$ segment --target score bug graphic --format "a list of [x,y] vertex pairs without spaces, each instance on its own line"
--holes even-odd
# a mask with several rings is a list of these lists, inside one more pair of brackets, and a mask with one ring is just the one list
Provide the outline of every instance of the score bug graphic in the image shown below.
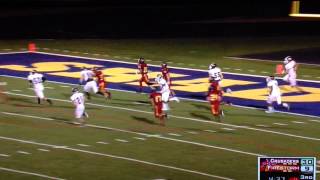
[[259,157],[258,160],[258,180],[312,180],[316,180],[316,158],[314,157]]

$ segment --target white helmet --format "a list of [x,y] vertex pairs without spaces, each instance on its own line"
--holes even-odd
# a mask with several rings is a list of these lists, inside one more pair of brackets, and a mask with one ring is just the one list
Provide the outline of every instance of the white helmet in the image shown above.
[[161,74],[157,74],[157,77],[155,78],[155,82],[159,83],[162,78],[162,75]]
[[286,64],[293,60],[294,59],[290,56],[286,56],[284,59],[284,64]]
[[214,68],[218,65],[215,63],[211,63],[209,66],[209,70]]
[[274,79],[276,77],[272,76],[268,76],[266,79],[266,81],[267,83]]

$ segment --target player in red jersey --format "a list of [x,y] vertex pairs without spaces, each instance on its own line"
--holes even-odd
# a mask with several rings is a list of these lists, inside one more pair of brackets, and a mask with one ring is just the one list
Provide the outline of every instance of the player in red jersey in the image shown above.
[[111,94],[110,92],[106,90],[106,84],[107,84],[105,80],[105,77],[102,71],[98,70],[95,66],[92,70],[94,72],[95,76],[98,86],[98,94],[100,94],[104,96],[106,98],[111,99]]
[[141,74],[141,79],[140,77],[139,82],[140,92],[142,92],[142,84],[143,82],[147,84],[148,86],[150,85],[148,77],[148,67],[143,57],[140,57],[139,61],[138,62],[138,73]]
[[207,97],[207,99],[209,102],[211,106],[211,112],[212,114],[215,118],[216,119],[220,121],[221,117],[221,116],[225,116],[221,108],[220,110],[220,104],[222,100],[222,98],[223,92],[217,82],[213,82],[210,87],[209,90]]
[[150,95],[150,97],[149,97],[151,101],[152,107],[153,105],[154,113],[155,117],[159,119],[161,124],[162,125],[164,126],[165,125],[164,118],[167,115],[163,114],[162,107],[163,105],[161,93],[157,92],[154,90]]
[[169,69],[166,63],[162,63],[161,65],[161,69],[162,77],[165,79],[169,86],[170,90],[170,94],[173,96],[175,96],[175,92],[171,89],[172,81],[170,76]]

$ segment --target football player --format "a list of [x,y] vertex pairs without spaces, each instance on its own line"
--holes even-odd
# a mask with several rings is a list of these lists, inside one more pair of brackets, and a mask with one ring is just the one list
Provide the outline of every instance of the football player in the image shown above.
[[42,101],[46,101],[51,105],[52,105],[52,101],[44,96],[44,88],[43,84],[46,80],[47,79],[43,76],[44,75],[39,73],[35,70],[31,71],[27,78],[29,82],[30,87],[32,87],[37,97],[37,101],[39,105],[41,102]]
[[149,98],[153,107],[154,112],[154,116],[160,120],[160,124],[164,126],[165,124],[164,117],[166,117],[166,114],[163,114],[163,110],[162,109],[163,105],[161,93],[154,91],[150,94]]
[[169,101],[173,101],[180,102],[180,100],[176,97],[170,97],[170,89],[168,84],[164,78],[163,78],[161,74],[158,74],[155,80],[155,82],[159,85],[160,89],[159,93],[161,94],[162,101],[163,107],[162,105],[162,110],[167,114],[166,112],[170,110],[169,105]]
[[220,107],[221,101],[222,103],[222,98],[223,92],[220,87],[218,82],[212,82],[208,92],[207,99],[209,102],[211,106],[211,112],[215,119],[217,119],[219,121],[222,119],[220,118],[224,116],[223,110]]
[[80,73],[80,78],[79,83],[81,84],[79,85],[84,84],[84,88],[83,88],[86,95],[89,101],[91,98],[91,96],[89,92],[98,93],[98,89],[96,81],[93,79],[95,75],[93,71],[88,69],[85,67],[83,67],[83,69]]
[[264,112],[269,113],[273,113],[274,111],[273,102],[277,102],[277,104],[282,106],[288,109],[289,111],[290,107],[288,103],[283,103],[281,100],[281,94],[280,89],[278,85],[278,83],[274,76],[268,76],[266,80],[268,89],[269,91],[269,95],[267,99],[268,109],[268,110]]
[[102,71],[98,70],[97,67],[94,67],[93,69],[94,75],[95,73],[96,80],[98,84],[98,94],[100,94],[104,96],[106,98],[111,99],[111,94],[106,88],[106,84],[107,84],[105,80],[105,77]]
[[170,76],[169,69],[167,65],[167,63],[162,63],[161,66],[161,72],[164,79],[165,79],[169,86],[171,93],[172,96],[175,96],[175,92],[171,89],[172,81]]
[[296,80],[297,76],[297,72],[298,66],[296,62],[291,56],[286,56],[284,60],[284,73],[286,74],[283,78],[283,80],[289,83],[292,88],[296,88],[296,89],[301,92],[304,90],[297,86],[297,82]]
[[214,82],[218,82],[218,83],[221,87],[221,80],[223,79],[223,75],[221,70],[222,69],[218,67],[216,63],[213,63],[209,65],[208,76],[209,74],[209,81],[210,83]]
[[75,117],[75,121],[73,121],[73,124],[80,125],[84,125],[85,122],[84,117],[89,117],[87,113],[85,111],[85,101],[84,94],[79,92],[79,89],[77,88],[73,88],[72,91],[73,94],[72,95],[70,98],[75,107],[75,111],[74,113]]
[[145,62],[144,58],[142,57],[141,56],[138,62],[138,74],[142,75],[141,76],[139,80],[139,92],[142,92],[142,86],[143,88],[142,84],[143,82],[147,84],[148,86],[150,85],[148,77],[148,66]]

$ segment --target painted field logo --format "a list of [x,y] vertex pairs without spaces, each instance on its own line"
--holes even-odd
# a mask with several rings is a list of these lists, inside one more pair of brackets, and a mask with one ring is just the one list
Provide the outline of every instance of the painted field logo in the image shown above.
[[[26,77],[31,70],[36,70],[46,74],[49,80],[53,81],[77,84],[82,67],[92,68],[93,67],[99,67],[107,77],[108,87],[112,89],[134,91],[138,91],[138,85],[137,64],[110,60],[94,59],[45,53],[16,53],[12,54],[0,54],[0,69],[2,75],[6,75],[22,77]],[[221,84],[225,87],[229,87],[234,91],[230,94],[225,94],[225,99],[237,105],[256,107],[266,107],[265,101],[268,95],[264,77],[259,77],[229,73],[224,73],[224,79]],[[303,89],[303,93],[286,86],[280,79],[279,83],[283,93],[282,98],[284,102],[288,102],[292,104],[292,112],[302,114],[320,116],[320,82],[299,81],[299,86]],[[201,100],[205,100],[205,93],[208,88],[208,77],[207,71],[182,68],[175,68],[171,67],[171,76],[173,81],[172,88],[176,92],[179,97]],[[149,66],[149,78],[155,78],[160,71],[160,67],[156,66]]]

